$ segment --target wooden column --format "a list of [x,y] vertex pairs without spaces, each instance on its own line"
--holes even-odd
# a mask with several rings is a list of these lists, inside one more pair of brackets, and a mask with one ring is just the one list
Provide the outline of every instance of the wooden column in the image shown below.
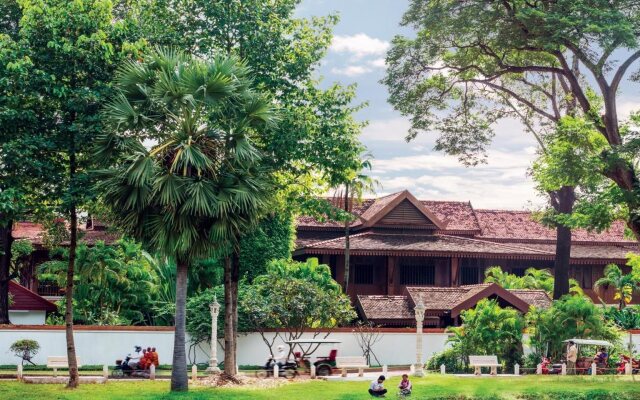
[[454,287],[459,286],[460,278],[460,271],[459,258],[455,257],[450,258],[451,274],[451,286]]
[[387,256],[387,295],[396,295],[396,281],[397,283],[396,274],[398,262],[398,257],[394,256]]

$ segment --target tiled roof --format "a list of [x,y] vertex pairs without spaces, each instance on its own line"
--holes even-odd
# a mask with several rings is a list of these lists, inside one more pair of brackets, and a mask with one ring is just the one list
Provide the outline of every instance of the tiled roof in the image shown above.
[[391,203],[403,194],[403,192],[399,192],[375,199],[360,216],[365,220],[369,220]]
[[[469,254],[486,253],[512,255],[517,254],[535,256],[548,256],[554,254],[517,245],[497,243],[479,240],[446,235],[424,235],[377,233],[373,232],[365,232],[350,236],[350,248],[352,252],[365,251],[391,252],[395,251],[400,252],[444,253]],[[306,253],[312,253],[316,250],[332,250],[339,251],[344,249],[344,236],[339,238],[313,243],[304,248]]]
[[520,289],[507,289],[507,290],[531,305],[540,308],[546,308],[550,307],[552,303],[551,299],[546,292],[542,290]]
[[[571,247],[571,259],[597,259],[620,260],[625,260],[628,253],[640,253],[640,248],[636,245],[629,244],[627,245],[604,245],[577,244],[573,243]],[[555,244],[523,243],[525,244],[502,242],[500,243],[519,245],[528,248],[555,254]]]
[[479,231],[480,227],[471,204],[469,202],[447,201],[426,201],[422,201],[426,208],[433,212],[439,219],[445,223],[445,229],[449,231]]
[[411,319],[415,317],[411,310],[406,296],[364,295],[357,296],[360,309],[361,309],[367,319]]
[[[532,213],[527,211],[487,210],[475,210],[475,214],[479,222],[482,233],[477,237],[506,240],[544,240],[555,241],[556,237],[556,233],[554,229],[546,227],[532,218]],[[615,221],[608,230],[600,233],[587,231],[582,229],[575,229],[572,236],[574,241],[597,242],[625,242],[634,243],[634,241],[624,238],[625,225],[623,221]]]
[[[368,320],[414,320],[413,308],[419,301],[423,302],[427,313],[447,312],[455,309],[467,301],[472,300],[467,307],[473,307],[480,299],[497,294],[501,296],[509,297],[520,307],[526,308],[527,305],[545,308],[551,306],[551,300],[544,290],[530,290],[522,289],[506,291],[498,285],[492,284],[479,284],[456,287],[406,287],[407,296],[362,295],[358,296],[358,305]],[[514,295],[519,301],[512,297],[507,295],[507,293]],[[472,298],[479,295],[477,299]]]
[[[30,222],[16,222],[13,227],[12,234],[13,238],[17,240],[28,240],[37,245],[43,245],[43,236],[45,232],[41,224]],[[118,234],[101,228],[99,229],[91,229],[87,230],[82,228],[79,229],[79,241],[92,245],[99,241],[103,241],[108,244],[115,242],[122,236]],[[68,245],[68,242],[63,242],[62,245]]]
[[11,310],[44,311],[56,311],[57,307],[56,305],[37,294],[13,281],[9,281],[9,292],[13,298],[13,304],[8,308]]

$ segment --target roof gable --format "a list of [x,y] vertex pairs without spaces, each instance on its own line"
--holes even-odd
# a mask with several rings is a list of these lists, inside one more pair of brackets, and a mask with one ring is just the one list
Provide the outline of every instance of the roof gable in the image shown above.
[[42,311],[57,311],[57,306],[36,293],[35,293],[13,281],[9,281],[9,292],[13,297],[13,304],[8,308],[11,310]]
[[441,229],[445,226],[440,219],[421,202],[415,198],[412,194],[406,190],[376,200],[361,216],[364,221],[363,227],[371,227],[377,224],[386,225],[423,225],[426,227]]

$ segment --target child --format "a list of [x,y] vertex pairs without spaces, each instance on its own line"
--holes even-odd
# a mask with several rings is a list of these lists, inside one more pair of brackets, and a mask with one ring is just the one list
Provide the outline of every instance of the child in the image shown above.
[[385,375],[381,375],[377,380],[372,381],[369,390],[369,394],[374,397],[384,397],[388,390],[384,389],[383,383],[385,379]]
[[402,374],[402,379],[398,387],[400,390],[400,394],[404,396],[410,395],[412,390],[412,386],[407,374]]

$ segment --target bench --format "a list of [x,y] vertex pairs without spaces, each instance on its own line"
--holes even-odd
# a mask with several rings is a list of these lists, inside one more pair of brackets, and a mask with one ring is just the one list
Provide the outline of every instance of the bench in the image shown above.
[[351,356],[347,357],[336,357],[336,367],[341,369],[341,376],[346,378],[347,369],[358,369],[358,376],[362,377],[364,368],[368,368],[369,366],[366,361],[365,357],[357,356]]
[[497,375],[497,367],[502,366],[498,363],[497,356],[493,355],[487,356],[469,356],[469,362],[470,366],[474,367],[474,374],[479,376],[481,373],[481,367],[491,367],[491,375],[493,376]]
[[[52,368],[54,372],[54,377],[57,377],[57,369],[67,369],[69,368],[68,364],[68,360],[66,356],[47,356],[47,368]],[[77,360],[78,368],[81,367],[80,360],[78,357]]]

